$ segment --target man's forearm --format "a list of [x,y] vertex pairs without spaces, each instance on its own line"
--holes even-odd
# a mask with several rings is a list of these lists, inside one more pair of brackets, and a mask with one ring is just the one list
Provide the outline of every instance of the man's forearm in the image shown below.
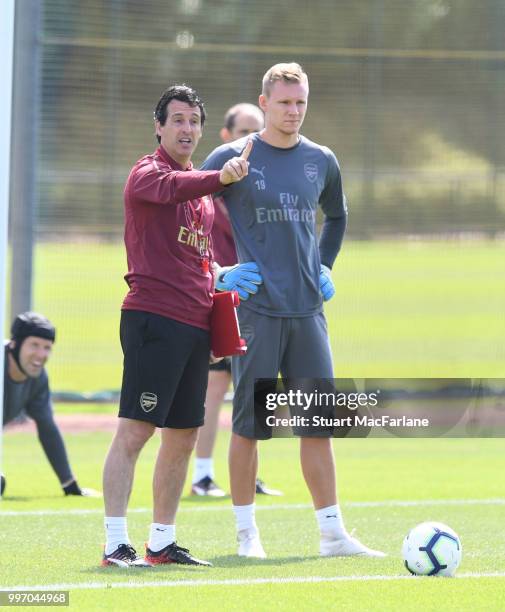
[[347,215],[342,215],[341,217],[335,218],[325,217],[319,243],[319,247],[321,263],[331,269],[336,258],[340,250],[345,232],[347,223]]
[[47,458],[58,478],[61,484],[70,481],[73,477],[68,458],[64,442],[61,434],[56,424],[53,419],[40,421],[37,421],[38,436]]

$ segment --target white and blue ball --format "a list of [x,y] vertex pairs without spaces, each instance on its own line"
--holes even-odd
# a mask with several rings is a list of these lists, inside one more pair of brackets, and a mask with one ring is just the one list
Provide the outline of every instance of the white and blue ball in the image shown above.
[[404,540],[402,550],[405,566],[410,573],[415,575],[436,576],[444,576],[449,577],[454,575],[461,561],[462,555],[462,547],[458,535],[449,527],[443,523],[433,522],[425,522],[418,525],[411,530]]

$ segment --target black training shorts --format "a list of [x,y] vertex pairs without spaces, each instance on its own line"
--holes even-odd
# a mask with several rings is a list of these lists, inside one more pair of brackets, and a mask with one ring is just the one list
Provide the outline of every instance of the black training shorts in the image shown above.
[[208,378],[210,347],[210,336],[207,331],[160,315],[142,311],[124,310],[121,315],[120,336],[124,356],[123,377],[120,402],[119,416],[152,423],[158,427],[167,427],[179,429],[199,427],[203,425],[205,409],[204,405]]
[[223,371],[227,372],[231,374],[231,357],[225,357],[218,362],[210,365],[209,370],[212,371]]

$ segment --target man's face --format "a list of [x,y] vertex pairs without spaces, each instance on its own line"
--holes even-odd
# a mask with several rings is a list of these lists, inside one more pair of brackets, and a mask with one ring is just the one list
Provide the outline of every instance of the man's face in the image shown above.
[[52,349],[53,343],[52,341],[34,336],[30,336],[22,341],[21,348],[19,354],[19,361],[24,372],[31,378],[38,378],[42,372],[42,370],[50,355]]
[[265,115],[266,128],[272,128],[286,135],[292,135],[298,133],[303,122],[307,108],[308,94],[308,86],[307,82],[295,83],[287,83],[283,80],[274,82],[268,97],[262,94],[259,98],[259,104]]
[[155,123],[156,129],[156,133],[161,139],[161,144],[170,156],[184,167],[189,163],[192,153],[196,148],[202,135],[201,116],[201,112],[199,106],[193,107],[186,103],[178,100],[171,100],[167,106],[167,119],[163,127],[157,120]]
[[253,133],[258,132],[263,128],[264,122],[258,115],[247,112],[239,112],[235,119],[235,123],[232,129],[227,131],[231,141],[238,139]]

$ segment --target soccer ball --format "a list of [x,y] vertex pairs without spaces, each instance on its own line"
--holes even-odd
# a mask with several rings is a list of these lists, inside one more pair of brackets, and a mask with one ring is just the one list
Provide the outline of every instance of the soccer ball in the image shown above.
[[405,566],[410,573],[416,575],[441,576],[453,576],[461,561],[462,555],[461,543],[456,533],[445,524],[436,522],[425,522],[418,525],[411,530],[404,540],[402,550]]

